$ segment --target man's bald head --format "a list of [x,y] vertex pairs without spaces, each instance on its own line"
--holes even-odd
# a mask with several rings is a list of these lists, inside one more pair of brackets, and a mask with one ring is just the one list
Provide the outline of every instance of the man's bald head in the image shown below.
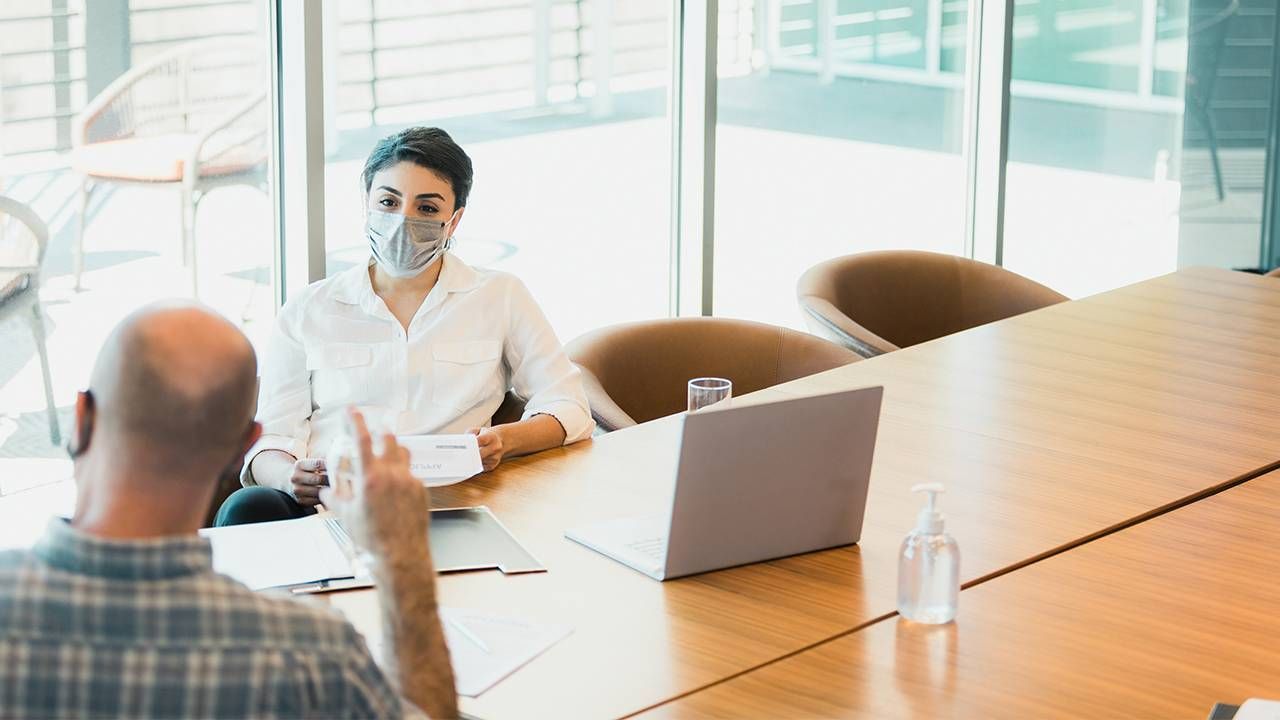
[[228,463],[242,447],[252,422],[257,364],[252,346],[240,330],[211,310],[195,304],[155,303],[134,312],[112,331],[97,359],[90,384],[95,401],[95,438],[125,445],[129,451],[147,453],[147,458],[167,464],[177,470],[213,462]]

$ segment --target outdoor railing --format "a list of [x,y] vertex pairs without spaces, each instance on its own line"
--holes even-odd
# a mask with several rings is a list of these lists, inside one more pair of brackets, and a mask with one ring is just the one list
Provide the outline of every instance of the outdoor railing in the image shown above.
[[[596,116],[611,113],[613,92],[665,87],[670,80],[670,4],[664,0],[462,0],[422,3],[381,0],[325,0],[335,11],[332,55],[337,97],[328,99],[346,127],[429,115],[433,106],[452,115],[581,101]],[[725,0],[720,3],[720,63],[730,75],[768,68],[817,74],[825,82],[844,76],[959,87],[963,81],[968,0]],[[168,5],[149,5],[128,0],[93,0],[89,14],[116,12],[125,31],[117,39],[100,31],[84,38],[86,0],[50,0],[50,11],[5,17],[0,4],[0,48],[14,47],[6,38],[33,24],[48,23],[50,44],[0,50],[0,155],[68,149],[72,117],[102,83],[104,59],[122,65],[181,41],[212,36],[244,36],[263,26],[263,0],[199,0]],[[1176,69],[1160,78],[1160,42],[1185,38],[1185,19],[1176,17],[1173,0],[1069,0],[1017,0],[1015,47],[1033,47],[1044,56],[1035,64],[1014,53],[1015,93],[1113,107],[1125,106],[1174,112],[1181,109]],[[1138,79],[1129,87],[1101,87],[1071,78],[1036,77],[1036,68],[1053,68],[1054,52],[1077,54],[1077,48],[1057,48],[1059,23],[1090,14],[1111,14],[1113,28],[1099,28],[1102,55],[1116,50],[1117,62]],[[216,13],[228,20],[209,33],[202,22],[181,22],[184,13]],[[141,22],[152,30],[147,35],[127,30]]]

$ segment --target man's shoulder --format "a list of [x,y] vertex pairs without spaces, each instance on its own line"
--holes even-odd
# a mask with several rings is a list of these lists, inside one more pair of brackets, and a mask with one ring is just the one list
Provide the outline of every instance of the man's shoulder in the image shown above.
[[35,558],[34,553],[28,549],[6,549],[0,551],[0,574],[9,574],[19,572],[34,565]]
[[363,649],[364,641],[352,625],[337,611],[309,597],[296,598],[279,591],[254,591],[229,577],[213,574],[203,581],[204,590],[217,596],[217,602],[245,620],[247,626],[258,628],[262,631],[258,639],[261,643],[281,648],[348,655]]

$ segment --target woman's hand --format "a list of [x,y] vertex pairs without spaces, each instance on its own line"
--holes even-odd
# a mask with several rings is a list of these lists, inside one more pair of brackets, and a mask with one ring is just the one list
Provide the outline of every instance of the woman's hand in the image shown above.
[[320,489],[329,485],[329,481],[325,467],[325,461],[320,458],[303,458],[294,462],[292,473],[290,477],[290,491],[298,503],[304,507],[313,507],[320,503]]
[[501,462],[507,450],[503,437],[497,428],[473,428],[467,432],[476,435],[484,471],[490,471],[496,468]]
[[489,428],[474,428],[468,431],[477,437],[483,467],[485,471],[490,471],[497,467],[506,457],[516,457],[562,445],[565,439],[564,429],[555,417],[545,414],[540,414],[517,422],[504,424]]

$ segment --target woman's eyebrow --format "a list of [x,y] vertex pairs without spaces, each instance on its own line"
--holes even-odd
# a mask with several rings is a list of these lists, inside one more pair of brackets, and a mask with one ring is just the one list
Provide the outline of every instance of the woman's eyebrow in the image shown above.
[[389,186],[384,185],[376,189],[380,190],[384,190],[398,197],[402,197],[402,193],[395,189]]
[[442,201],[444,199],[442,195],[438,193],[423,193],[418,195],[414,198],[418,200],[427,199],[438,199]]

